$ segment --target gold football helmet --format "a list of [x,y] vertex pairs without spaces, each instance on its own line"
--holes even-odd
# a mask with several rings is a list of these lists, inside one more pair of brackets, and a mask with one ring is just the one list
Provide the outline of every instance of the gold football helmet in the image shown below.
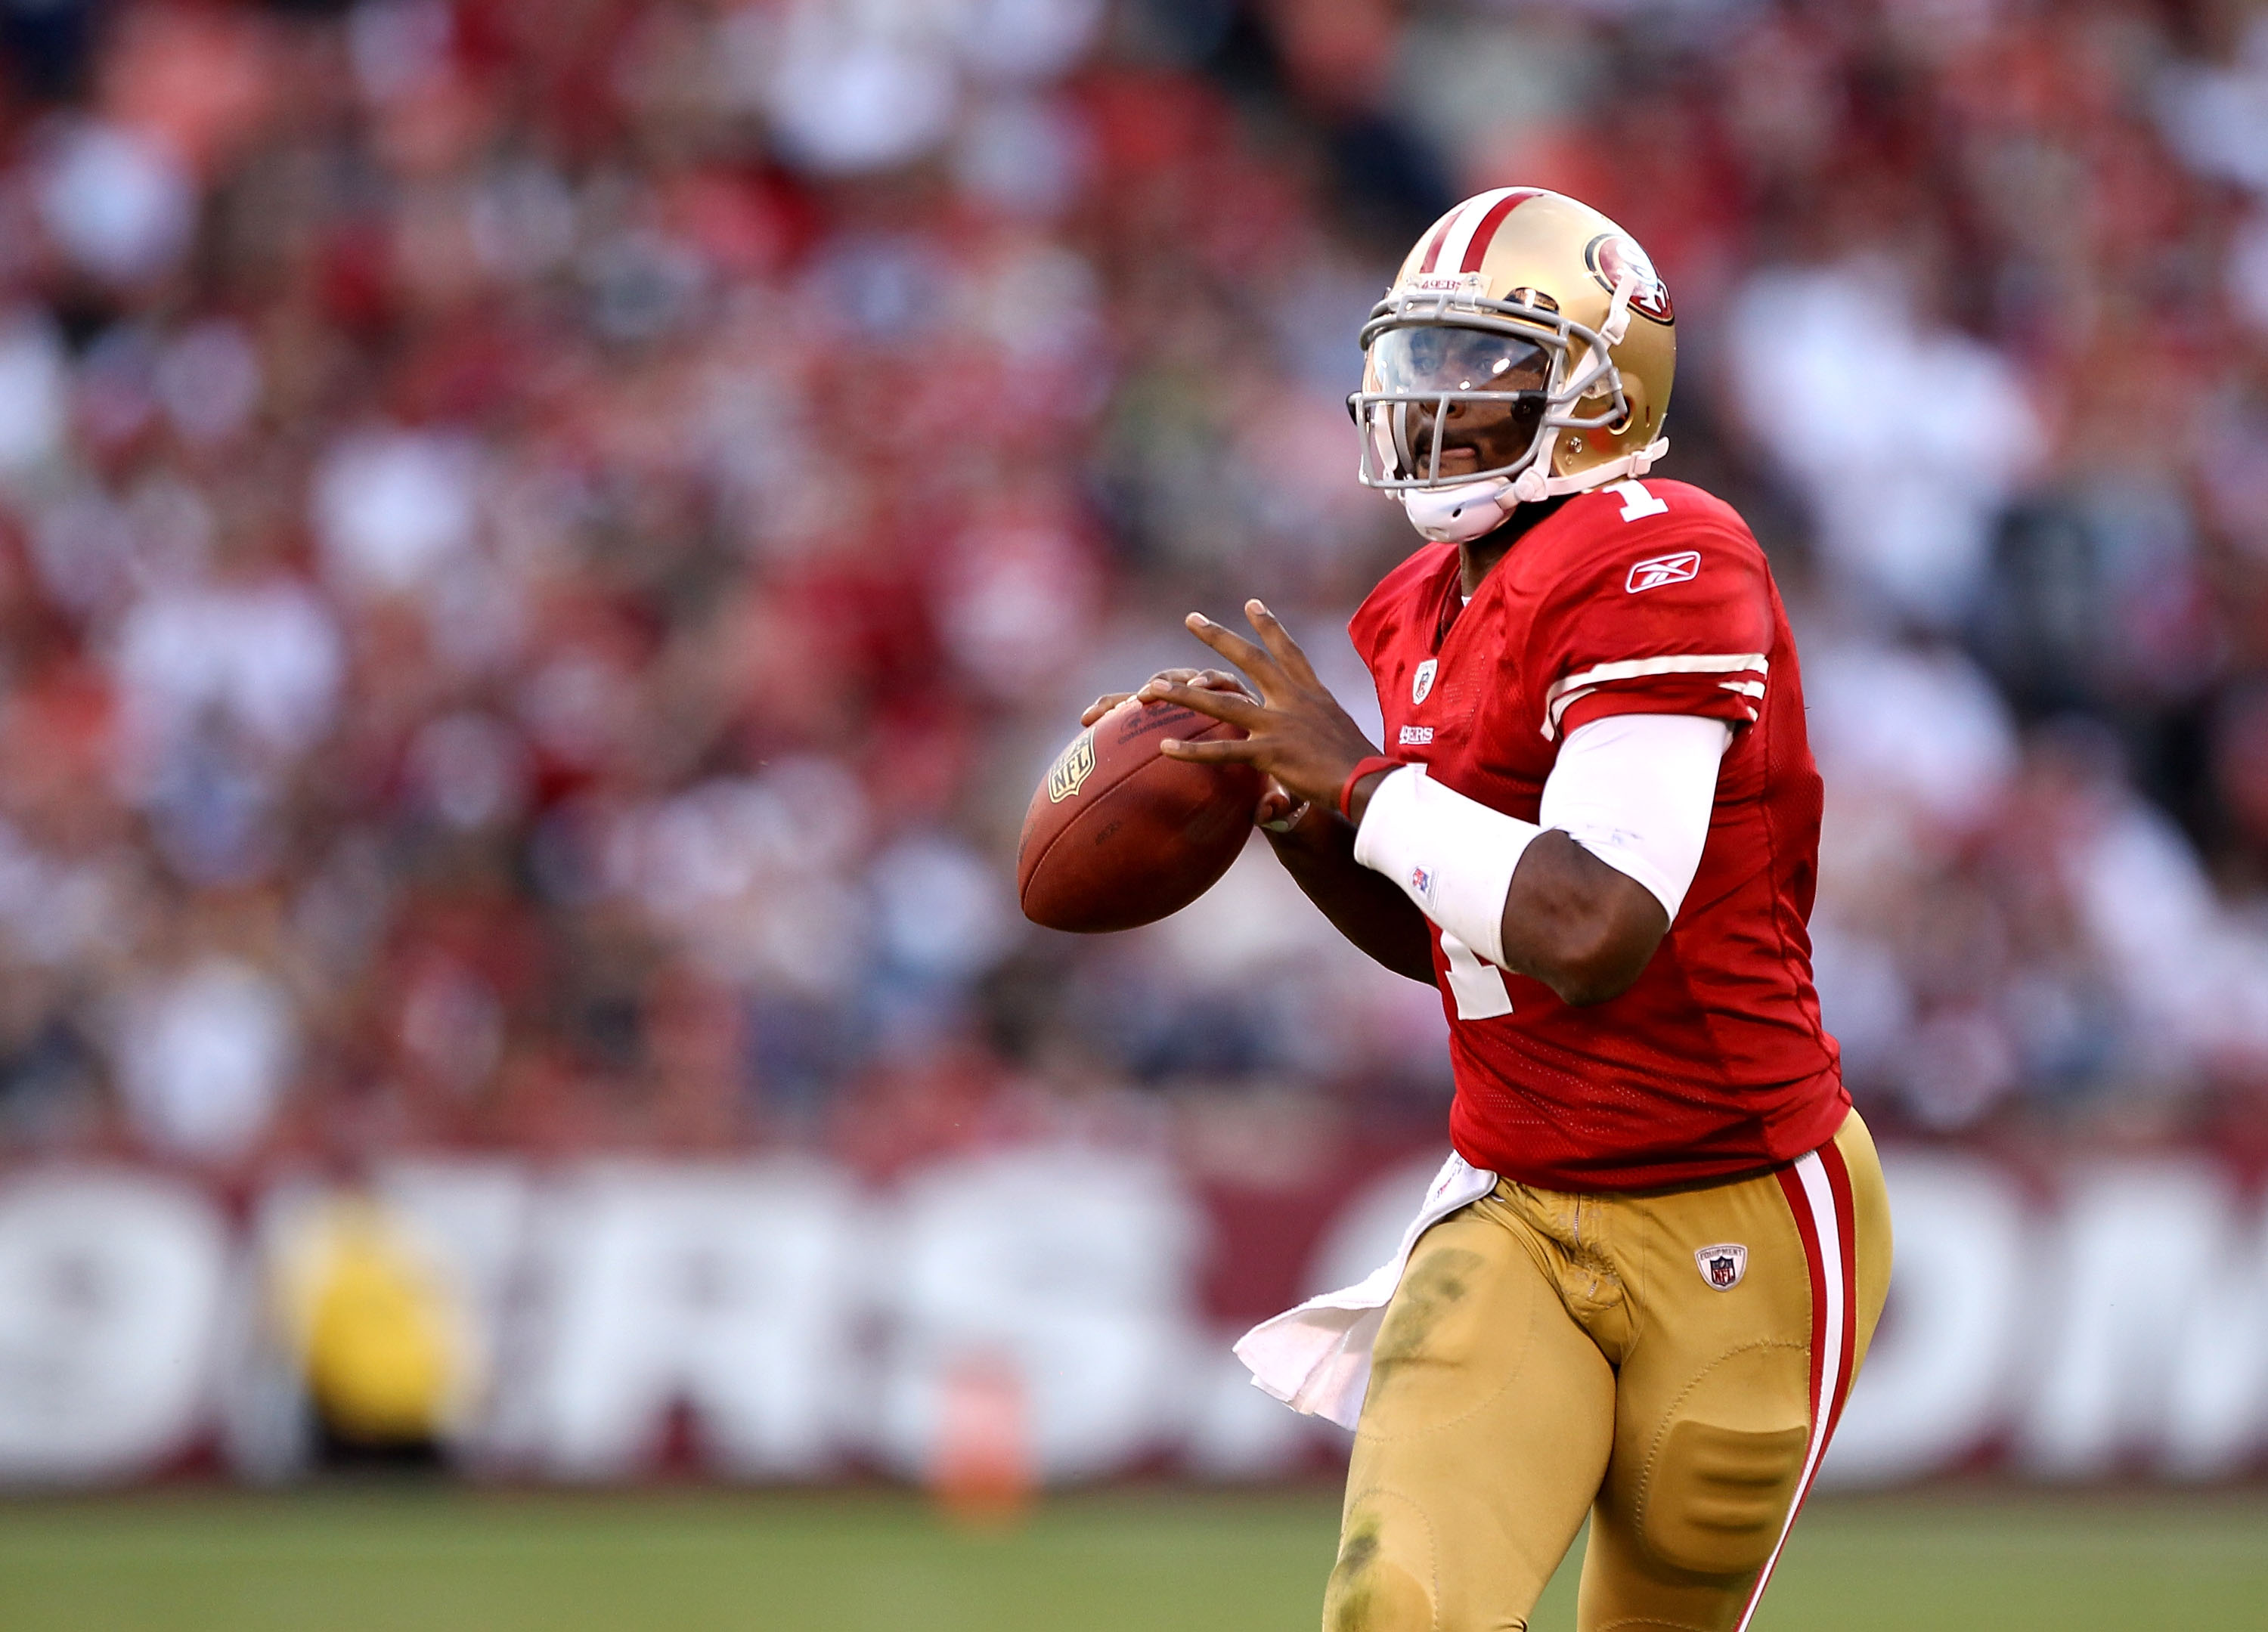
[[1475,539],[1499,526],[1513,506],[1640,476],[1668,451],[1661,430],[1675,370],[1673,303],[1643,249],[1609,217],[1546,189],[1506,187],[1459,203],[1423,235],[1359,334],[1366,360],[1363,386],[1348,399],[1361,435],[1360,481],[1397,497],[1421,534],[1450,542]]

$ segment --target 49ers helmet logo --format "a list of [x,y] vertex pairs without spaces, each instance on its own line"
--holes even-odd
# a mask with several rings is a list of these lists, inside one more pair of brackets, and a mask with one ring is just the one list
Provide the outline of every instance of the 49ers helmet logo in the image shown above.
[[1592,239],[1586,250],[1585,261],[1596,280],[1611,293],[1627,276],[1634,276],[1637,281],[1629,308],[1664,326],[1674,322],[1674,309],[1669,294],[1644,250],[1628,236],[1606,232]]

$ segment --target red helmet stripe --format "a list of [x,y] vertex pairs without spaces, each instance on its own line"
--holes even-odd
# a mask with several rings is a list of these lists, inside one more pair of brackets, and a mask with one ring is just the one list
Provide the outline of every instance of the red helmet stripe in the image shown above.
[[1491,208],[1513,189],[1498,189],[1467,199],[1450,213],[1446,236],[1433,252],[1432,270],[1445,273],[1458,271],[1475,228]]
[[1473,272],[1480,270],[1487,251],[1498,229],[1506,217],[1522,202],[1541,194],[1544,189],[1530,187],[1510,188],[1490,208],[1473,230],[1458,270],[1462,272]]

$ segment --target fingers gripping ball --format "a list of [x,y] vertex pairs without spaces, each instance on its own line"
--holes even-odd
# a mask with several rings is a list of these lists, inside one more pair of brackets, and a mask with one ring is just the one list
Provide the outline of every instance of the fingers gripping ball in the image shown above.
[[1129,929],[1167,916],[1197,898],[1225,873],[1246,842],[1264,780],[1250,765],[1194,763],[1165,758],[1157,750],[1160,740],[1199,741],[1244,735],[1239,728],[1174,705],[1128,700],[1099,719],[1060,754],[1032,798],[1020,841],[1019,892],[1025,915],[1047,927],[1083,933]]

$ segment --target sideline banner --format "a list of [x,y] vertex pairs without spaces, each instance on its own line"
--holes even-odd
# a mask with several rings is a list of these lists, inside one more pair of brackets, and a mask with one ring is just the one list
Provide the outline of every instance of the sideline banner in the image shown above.
[[[781,1154],[712,1164],[611,1161],[560,1169],[491,1158],[399,1161],[357,1191],[287,1178],[239,1208],[176,1176],[120,1166],[33,1166],[0,1177],[0,1484],[111,1484],[210,1467],[245,1480],[284,1480],[313,1465],[321,1422],[350,1438],[428,1437],[468,1476],[590,1482],[687,1471],[744,1482],[928,1476],[978,1421],[1047,1483],[1144,1474],[1250,1481],[1315,1471],[1344,1453],[1342,1430],[1292,1413],[1250,1386],[1228,1343],[1256,1318],[1365,1274],[1389,1254],[1442,1154],[1421,1148],[1329,1181],[1252,1181],[1123,1149],[1037,1143],[935,1160],[878,1186],[819,1159]],[[1825,1467],[1830,1483],[1880,1488],[1988,1464],[2043,1481],[2228,1479],[2268,1467],[2268,1212],[2234,1172],[2206,1154],[2019,1165],[1973,1153],[1892,1144],[1884,1149],[1898,1232],[1892,1303]]]

